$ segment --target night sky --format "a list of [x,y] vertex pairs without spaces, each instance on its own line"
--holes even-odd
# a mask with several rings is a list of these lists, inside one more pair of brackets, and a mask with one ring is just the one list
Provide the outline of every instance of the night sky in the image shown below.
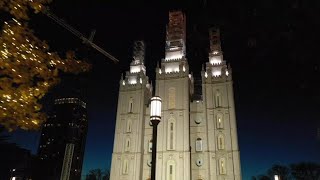
[[[233,69],[233,73],[239,144],[243,179],[248,180],[251,176],[264,173],[273,164],[285,164],[303,161],[309,161],[320,162],[320,142],[317,138],[317,128],[320,128],[320,60],[319,56],[320,28],[320,2],[311,0],[307,2],[300,0],[262,0],[257,2],[253,0],[248,0],[242,3],[228,0],[220,1],[199,0],[194,2],[188,1],[174,1],[150,4],[145,4],[135,1],[129,4],[98,0],[82,1],[62,1],[55,0],[50,7],[53,12],[85,35],[89,35],[92,29],[96,29],[95,43],[119,59],[121,63],[115,64],[93,49],[86,46],[77,38],[44,15],[39,14],[34,16],[30,24],[40,38],[47,41],[53,51],[64,52],[69,49],[75,50],[79,58],[87,59],[93,66],[91,72],[85,75],[88,80],[86,85],[89,119],[89,128],[83,170],[83,174],[94,168],[110,168],[119,82],[121,74],[128,70],[132,52],[132,44],[134,40],[146,40],[146,64],[148,76],[154,81],[154,73],[156,64],[164,57],[165,29],[168,18],[168,11],[174,9],[183,9],[187,17],[187,56],[191,70],[196,76],[200,75],[201,65],[208,60],[208,36],[206,31],[208,27],[215,26],[220,27],[224,57]],[[12,141],[36,153],[39,141],[39,132],[24,132],[19,130],[13,134]]]

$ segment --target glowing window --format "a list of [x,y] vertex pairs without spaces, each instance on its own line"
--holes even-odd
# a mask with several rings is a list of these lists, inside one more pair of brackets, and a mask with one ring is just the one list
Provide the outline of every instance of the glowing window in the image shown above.
[[217,127],[219,129],[223,129],[224,127],[224,125],[223,114],[219,113],[219,115],[218,113],[216,117]]
[[222,175],[227,173],[226,166],[225,158],[220,158],[219,161],[219,174],[221,174]]

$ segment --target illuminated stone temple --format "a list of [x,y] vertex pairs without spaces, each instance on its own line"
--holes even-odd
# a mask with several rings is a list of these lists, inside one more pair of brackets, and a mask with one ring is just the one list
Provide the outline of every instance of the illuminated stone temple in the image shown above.
[[194,98],[194,77],[189,71],[189,66],[186,57],[186,19],[183,13],[179,11],[169,12],[169,22],[167,27],[165,57],[161,61],[161,65],[156,68],[155,90],[149,80],[144,63],[145,46],[141,40],[134,43],[133,61],[130,65],[130,69],[120,81],[119,95],[111,170],[111,180],[145,180],[150,179],[151,167],[152,128],[149,117],[149,101],[153,93],[162,98],[162,119],[158,127],[158,134],[156,174],[156,180],[241,180],[240,162],[232,81],[232,72],[224,60],[221,48],[219,29],[214,28],[209,30],[210,51],[208,55],[208,60],[201,72],[202,92],[200,98]]

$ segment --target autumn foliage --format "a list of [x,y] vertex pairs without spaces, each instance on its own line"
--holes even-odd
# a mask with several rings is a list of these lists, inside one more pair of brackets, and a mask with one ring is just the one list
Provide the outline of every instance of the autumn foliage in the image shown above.
[[36,13],[41,11],[49,1],[47,0],[0,0],[0,11],[8,12],[13,18],[4,22],[0,36],[0,123],[10,131],[19,128],[30,130],[38,129],[46,119],[45,113],[41,112],[42,107],[39,101],[47,92],[59,82],[59,71],[78,73],[89,70],[90,65],[85,62],[76,60],[73,52],[68,52],[63,59],[56,52],[50,52],[49,47],[45,42],[37,38],[27,24],[29,18],[28,13]]

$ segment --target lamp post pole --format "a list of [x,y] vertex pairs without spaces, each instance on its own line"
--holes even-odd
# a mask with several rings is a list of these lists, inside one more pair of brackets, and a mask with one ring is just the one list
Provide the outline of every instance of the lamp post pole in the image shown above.
[[157,144],[157,127],[161,120],[161,98],[157,96],[151,98],[151,105],[150,120],[152,124],[153,129],[152,142],[152,155],[151,174],[151,180],[155,180],[156,178],[156,162]]
[[155,180],[156,178],[155,179],[156,173],[156,160],[157,144],[157,127],[160,121],[158,120],[151,120],[153,129],[152,142],[152,157],[151,176],[151,180]]

